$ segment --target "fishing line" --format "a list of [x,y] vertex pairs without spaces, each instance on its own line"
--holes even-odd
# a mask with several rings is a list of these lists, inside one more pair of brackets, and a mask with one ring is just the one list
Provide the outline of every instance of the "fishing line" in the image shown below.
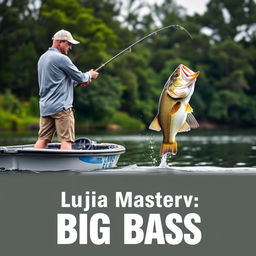
[[129,50],[133,47],[139,43],[152,36],[153,35],[157,35],[157,33],[162,31],[163,30],[170,28],[174,28],[178,29],[183,30],[188,34],[191,39],[192,39],[192,37],[190,33],[183,27],[179,25],[170,25],[165,27],[164,27],[152,32],[149,34],[138,40],[120,52],[114,56],[97,68],[94,70],[97,72],[99,71],[105,66],[116,58],[123,54],[124,53]]
[[[158,35],[156,34],[166,29],[172,28],[181,29],[179,30],[184,30],[189,36],[192,40],[192,37],[190,33],[183,27],[179,25],[169,25],[152,32],[149,34],[138,40],[120,52],[118,53],[107,61],[97,68],[94,70],[97,72],[99,71],[108,64],[121,55],[127,51],[131,51],[131,48],[140,43],[146,39],[152,36],[153,35]],[[79,82],[75,87],[79,87],[80,86]]]

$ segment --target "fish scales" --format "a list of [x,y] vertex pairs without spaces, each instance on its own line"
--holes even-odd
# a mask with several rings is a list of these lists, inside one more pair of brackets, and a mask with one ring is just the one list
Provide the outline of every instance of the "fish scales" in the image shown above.
[[199,126],[196,120],[192,114],[193,108],[189,105],[189,101],[194,91],[195,82],[200,72],[194,72],[181,63],[167,81],[164,87],[159,100],[158,113],[150,125],[150,129],[158,131],[162,130],[163,136],[163,141],[161,146],[160,155],[167,154],[165,153],[176,154],[177,150],[176,134],[179,132],[183,132],[188,131],[192,128],[196,128]]

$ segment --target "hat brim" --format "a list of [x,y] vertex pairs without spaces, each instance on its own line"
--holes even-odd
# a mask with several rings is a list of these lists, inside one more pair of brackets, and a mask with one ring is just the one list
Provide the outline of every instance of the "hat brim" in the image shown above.
[[72,39],[74,40],[66,40],[72,44],[79,44],[80,42],[76,40]]

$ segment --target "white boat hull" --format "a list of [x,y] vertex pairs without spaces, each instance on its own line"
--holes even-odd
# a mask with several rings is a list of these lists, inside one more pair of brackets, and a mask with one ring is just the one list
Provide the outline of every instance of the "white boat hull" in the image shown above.
[[63,171],[67,170],[78,171],[90,171],[100,169],[115,168],[121,153],[125,153],[125,149],[122,145],[103,143],[105,144],[95,144],[93,149],[87,150],[80,149],[70,150],[59,150],[53,146],[60,146],[56,143],[51,145],[52,147],[45,149],[35,149],[32,145],[14,146],[0,147],[0,170],[4,171],[7,170],[18,170],[41,171]]

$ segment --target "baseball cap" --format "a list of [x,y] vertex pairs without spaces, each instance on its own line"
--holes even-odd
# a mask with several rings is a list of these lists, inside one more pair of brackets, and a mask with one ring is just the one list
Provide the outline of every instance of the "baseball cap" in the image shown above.
[[63,29],[55,33],[52,39],[55,40],[65,40],[73,44],[79,44],[80,42],[74,39],[69,31],[67,31]]

